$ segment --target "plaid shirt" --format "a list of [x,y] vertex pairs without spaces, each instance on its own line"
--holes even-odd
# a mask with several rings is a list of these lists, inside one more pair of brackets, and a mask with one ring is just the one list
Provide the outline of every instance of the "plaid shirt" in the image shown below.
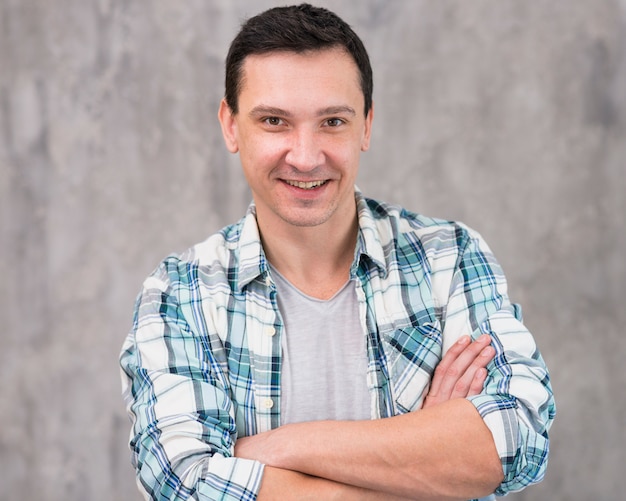
[[[148,499],[255,500],[260,484],[264,466],[256,461],[233,457],[235,439],[279,427],[280,419],[281,338],[283,325],[277,304],[276,291],[260,241],[253,204],[245,217],[177,257],[168,257],[146,281],[137,300],[133,327],[122,349],[121,360],[124,395],[133,424],[130,441],[140,489]],[[508,300],[505,278],[488,247],[477,233],[460,224],[423,217],[397,207],[365,198],[356,190],[359,225],[358,240],[350,276],[355,284],[369,361],[367,379],[371,397],[371,418],[383,418],[420,409],[436,365],[449,347],[463,334],[490,334],[497,354],[488,367],[488,377],[482,394],[470,398],[491,431],[506,474],[497,494],[512,492],[542,479],[548,461],[548,432],[555,410],[547,369],[530,333],[522,326],[519,309]]]

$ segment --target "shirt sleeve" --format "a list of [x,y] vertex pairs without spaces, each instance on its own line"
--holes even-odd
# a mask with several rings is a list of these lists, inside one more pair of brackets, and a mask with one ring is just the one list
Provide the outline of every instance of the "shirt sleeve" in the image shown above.
[[257,496],[264,467],[260,462],[233,457],[236,429],[233,406],[227,390],[226,368],[208,346],[208,336],[190,327],[191,322],[183,316],[179,299],[191,285],[164,264],[145,283],[136,303],[133,327],[124,344],[120,358],[123,392],[132,424],[130,443],[139,488],[148,500],[254,500]]
[[503,466],[504,480],[496,491],[497,496],[520,490],[531,484],[542,480],[547,466],[549,446],[548,432],[555,415],[554,399],[547,368],[531,334],[522,323],[520,308],[509,301],[505,277],[489,248],[479,235],[470,232],[465,235],[453,277],[443,336],[457,337],[468,332],[475,338],[483,334],[489,334],[497,354],[488,367],[488,376],[482,393],[468,399],[473,403],[491,432]]

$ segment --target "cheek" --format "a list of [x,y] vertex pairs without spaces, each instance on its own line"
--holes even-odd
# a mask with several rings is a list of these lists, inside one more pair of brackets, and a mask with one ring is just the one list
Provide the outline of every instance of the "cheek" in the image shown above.
[[282,141],[278,135],[272,134],[256,134],[248,138],[248,139],[245,143],[245,147],[249,156],[256,158],[270,158],[281,154],[285,148]]
[[254,137],[240,143],[240,158],[244,168],[252,174],[271,169],[280,159],[284,153],[284,149],[279,142],[267,137]]
[[337,142],[331,147],[327,149],[327,156],[335,165],[340,166],[347,170],[356,169],[358,166],[361,151],[359,142],[352,140],[347,141],[341,141]]

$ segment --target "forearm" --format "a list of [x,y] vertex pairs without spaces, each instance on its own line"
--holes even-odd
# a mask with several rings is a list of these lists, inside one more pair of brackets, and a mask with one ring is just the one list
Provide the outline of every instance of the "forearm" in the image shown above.
[[316,501],[322,499],[326,501],[338,500],[343,501],[406,501],[408,498],[378,492],[370,489],[344,484],[330,480],[301,473],[294,471],[266,466],[264,472],[260,490],[257,499],[261,501],[272,501],[278,499],[286,501],[294,500],[301,501],[311,500]]
[[239,444],[236,453],[244,457],[253,457],[269,465],[300,472],[347,484],[419,500],[449,500],[479,497],[493,492],[502,479],[502,468],[490,432],[471,403],[463,399],[456,399],[428,409],[386,419],[367,421],[327,421],[295,424],[286,426],[255,438],[259,440],[249,456],[245,443]]

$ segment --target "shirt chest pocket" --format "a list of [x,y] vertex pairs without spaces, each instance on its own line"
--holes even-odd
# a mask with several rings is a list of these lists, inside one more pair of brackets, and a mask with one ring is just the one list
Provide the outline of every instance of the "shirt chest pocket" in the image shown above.
[[389,381],[394,402],[394,414],[402,414],[420,409],[427,393],[434,371],[442,356],[442,336],[439,322],[410,326],[394,330],[383,336],[388,365]]

